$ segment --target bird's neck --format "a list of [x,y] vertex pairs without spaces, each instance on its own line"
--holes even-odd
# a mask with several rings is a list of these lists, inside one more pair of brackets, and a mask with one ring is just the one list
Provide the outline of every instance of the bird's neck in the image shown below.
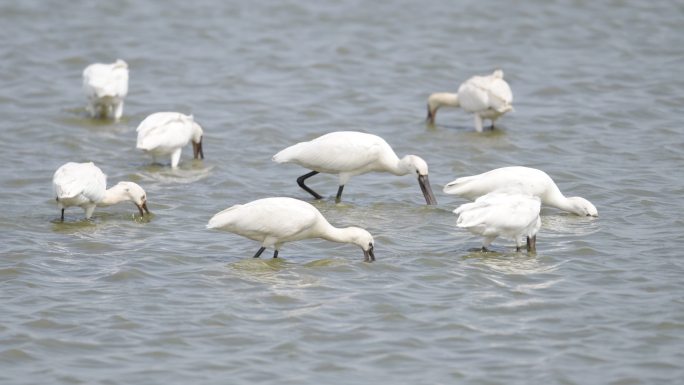
[[108,206],[120,203],[120,202],[128,200],[128,196],[124,192],[122,188],[116,185],[105,191],[104,198],[100,202],[96,202],[98,206]]
[[572,201],[562,194],[562,193],[556,186],[547,194],[547,198],[544,202],[549,206],[554,207],[567,212],[577,213],[575,206]]
[[440,108],[444,106],[453,107],[459,107],[460,105],[458,97],[458,94],[454,93],[435,93],[430,95],[428,103],[429,103],[430,108],[433,112]]
[[393,159],[387,161],[388,166],[386,170],[395,175],[400,176],[409,174],[413,169],[410,158],[408,155],[400,159],[395,155]]
[[321,234],[321,238],[325,239],[329,241],[340,243],[351,243],[354,235],[355,231],[353,227],[342,228],[338,228],[331,225],[327,224]]

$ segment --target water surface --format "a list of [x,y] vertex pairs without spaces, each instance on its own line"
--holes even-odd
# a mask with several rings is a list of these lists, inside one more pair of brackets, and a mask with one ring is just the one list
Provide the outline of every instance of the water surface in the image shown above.
[[[378,383],[415,384],[674,384],[684,378],[684,265],[681,254],[684,136],[681,108],[684,103],[684,7],[680,2],[444,1],[421,2],[291,1],[263,4],[248,2],[60,2],[29,0],[0,5],[0,84],[1,140],[0,199],[4,203],[0,223],[0,382],[11,384],[219,384],[320,384]],[[293,165],[274,165],[270,157],[285,146],[335,130],[359,130],[384,136],[400,156],[413,153],[426,159],[439,206],[426,208],[415,178],[376,174],[356,177],[346,186],[343,203],[335,204],[336,178],[320,174],[309,181],[326,199],[313,203],[336,226],[365,226],[376,238],[377,263],[365,264],[358,248],[316,240],[287,244],[278,260],[250,258],[260,245],[234,235],[204,229],[209,217],[226,207],[258,198],[279,195],[311,200],[294,182],[305,170]],[[599,218],[583,218],[544,208],[537,254],[515,253],[512,241],[497,239],[492,253],[473,252],[481,240],[457,228],[452,210],[465,201],[440,192],[449,180],[507,165],[523,165],[545,169],[568,195],[584,196],[598,206]],[[66,223],[59,223],[50,183],[53,172],[66,161],[95,161],[108,175],[110,184],[129,179],[145,187],[153,216],[141,221],[133,204],[97,209],[93,221],[83,221],[81,209],[68,210]],[[468,76],[487,73],[501,67],[514,92],[515,111],[500,119],[497,131],[475,134],[471,117],[459,110],[440,110],[435,127],[424,125],[426,97],[433,91],[454,91]],[[193,114],[205,129],[205,161],[193,161],[186,148],[178,171],[154,164],[135,148],[135,128],[149,113],[173,110]],[[93,121],[85,115],[81,70],[94,61],[112,62],[119,57],[129,62],[131,85],[121,122]]]

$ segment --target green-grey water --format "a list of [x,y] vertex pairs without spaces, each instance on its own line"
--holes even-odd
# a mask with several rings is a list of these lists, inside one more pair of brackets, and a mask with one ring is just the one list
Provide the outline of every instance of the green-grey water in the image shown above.
[[[684,5],[675,1],[400,1],[163,2],[24,1],[0,3],[0,138],[2,144],[0,178],[0,384],[453,384],[678,384],[684,379],[684,262],[682,258],[684,167]],[[450,180],[507,165],[525,165],[546,170],[566,194],[586,197],[598,207],[599,218],[582,218],[545,207],[537,254],[515,253],[512,241],[497,239],[492,253],[472,252],[482,240],[456,227],[453,209],[466,201],[440,192]],[[341,204],[335,204],[336,178],[323,175],[311,179],[311,185],[327,198],[314,202],[294,181],[305,169],[272,163],[271,156],[288,145],[336,130],[359,130],[383,136],[400,156],[414,153],[426,159],[439,206],[426,207],[415,178],[373,173],[351,179]],[[269,196],[289,196],[310,201],[336,226],[362,225],[375,236],[377,263],[366,264],[358,247],[314,240],[286,244],[279,259],[251,259],[259,244],[231,234],[204,229],[211,215],[231,205]],[[61,224],[50,185],[53,172],[66,161],[93,161],[108,174],[109,184],[128,179],[145,187],[153,215],[141,221],[132,203],[98,209],[90,222],[77,207],[67,210],[67,221]],[[425,125],[425,103],[430,92],[454,91],[465,78],[502,68],[513,91],[515,111],[502,117],[496,132],[475,133],[471,116],[459,110],[440,110],[435,127]],[[160,111],[191,112],[204,128],[205,161],[193,161],[186,147],[178,171],[155,164],[135,147],[135,128],[148,114]],[[130,89],[121,122],[94,121],[86,116],[80,73],[91,62],[112,62],[120,57],[130,65]]]

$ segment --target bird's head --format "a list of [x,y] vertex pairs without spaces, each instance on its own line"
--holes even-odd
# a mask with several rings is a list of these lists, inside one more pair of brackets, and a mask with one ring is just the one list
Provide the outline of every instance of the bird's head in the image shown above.
[[146,204],[147,200],[146,198],[146,194],[143,188],[134,182],[122,181],[112,188],[116,190],[121,194],[123,199],[132,201],[137,207],[142,217],[145,213],[150,214]]
[[351,243],[358,245],[363,250],[365,262],[371,262],[375,261],[374,250],[374,241],[372,236],[369,232],[364,229],[357,227],[350,227],[345,230],[348,232]]
[[441,106],[458,107],[459,103],[458,95],[454,93],[439,92],[431,94],[428,98],[427,108],[428,108],[426,121],[430,124],[434,124],[436,116],[437,111]]
[[596,207],[592,203],[585,199],[581,197],[569,197],[568,200],[570,202],[572,209],[571,211],[576,215],[598,217],[598,212]]
[[402,166],[407,174],[410,173],[416,173],[421,190],[428,205],[435,205],[437,202],[430,185],[428,175],[428,165],[423,159],[415,155],[408,155],[401,159]]

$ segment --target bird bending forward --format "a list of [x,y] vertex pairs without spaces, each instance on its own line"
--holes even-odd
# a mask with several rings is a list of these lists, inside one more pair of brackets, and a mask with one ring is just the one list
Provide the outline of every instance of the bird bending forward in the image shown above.
[[498,190],[514,190],[522,194],[539,197],[542,204],[560,209],[581,216],[598,216],[598,211],[592,203],[581,197],[565,197],[550,176],[541,170],[519,166],[512,166],[495,169],[481,174],[471,176],[461,177],[449,183],[443,188],[443,192],[460,196],[470,200],[474,200],[482,196]]
[[352,176],[373,172],[386,172],[396,175],[416,174],[421,190],[428,205],[432,205],[437,203],[429,183],[427,163],[421,158],[415,155],[407,155],[400,160],[388,143],[379,136],[360,132],[346,131],[339,131],[326,134],[310,141],[299,143],[284,149],[273,156],[273,161],[280,163],[294,163],[314,171],[301,176],[297,180],[299,186],[317,199],[323,197],[303,183],[306,179],[319,173],[337,174],[339,178],[338,191],[335,199],[340,202],[343,188]]
[[512,105],[513,97],[509,84],[503,78],[503,71],[497,70],[490,75],[484,76],[473,76],[461,84],[457,93],[432,93],[428,99],[428,111],[427,120],[430,124],[434,124],[437,111],[440,107],[446,106],[451,107],[460,107],[467,112],[474,113],[475,127],[478,132],[483,132],[483,120],[487,119],[491,120],[493,130],[495,120],[507,112],[513,109]]
[[119,58],[116,62],[110,64],[96,63],[90,65],[83,70],[83,89],[88,99],[88,103],[86,108],[91,117],[95,118],[120,119],[123,112],[124,99],[128,94],[129,73],[128,64]]
[[146,203],[146,192],[136,183],[123,181],[106,190],[106,175],[96,166],[92,162],[86,163],[80,163],[68,162],[56,170],[53,177],[53,189],[58,206],[61,212],[61,219],[63,223],[65,207],[78,206],[84,210],[86,219],[90,219],[96,206],[108,206],[124,201],[132,201],[137,207],[142,217],[144,212],[149,213]]
[[160,112],[149,115],[139,125],[136,130],[138,134],[136,147],[153,155],[153,161],[156,161],[156,157],[170,155],[172,168],[177,168],[183,147],[190,143],[193,145],[193,155],[194,159],[204,159],[202,144],[203,130],[201,126],[195,122],[192,115],[186,115],[176,112]]
[[520,251],[523,244],[523,238],[527,238],[527,251],[536,251],[536,235],[541,226],[540,212],[541,203],[539,198],[524,194],[516,193],[493,192],[480,197],[473,202],[464,204],[459,207],[453,212],[458,215],[457,226],[466,229],[472,233],[483,236],[482,251],[486,251],[490,244],[499,236],[514,239],[516,243],[516,250]]
[[266,248],[275,248],[273,257],[277,259],[279,250],[284,243],[312,238],[320,238],[335,242],[355,244],[363,250],[365,263],[375,261],[373,237],[366,230],[356,227],[338,228],[331,225],[315,207],[306,202],[291,198],[281,197],[273,197],[253,201],[242,205],[235,205],[216,214],[210,219],[206,227],[210,229],[222,229],[262,243],[261,247],[253,257],[258,258]]

